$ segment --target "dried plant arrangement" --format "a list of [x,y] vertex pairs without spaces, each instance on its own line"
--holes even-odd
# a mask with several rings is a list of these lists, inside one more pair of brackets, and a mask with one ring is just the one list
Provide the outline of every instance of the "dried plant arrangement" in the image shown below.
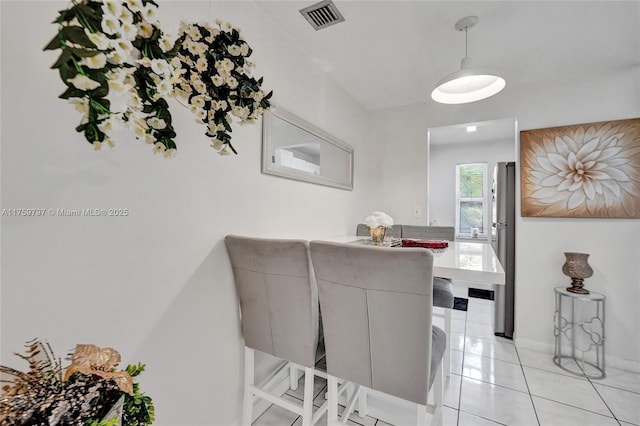
[[15,354],[28,363],[28,371],[24,372],[5,366],[0,366],[4,386],[0,402],[0,424],[9,426],[22,425],[65,425],[114,426],[122,424],[136,426],[149,425],[155,420],[154,408],[151,398],[142,394],[132,378],[144,371],[144,365],[129,366],[124,370],[115,370],[120,361],[120,354],[112,348],[100,348],[94,345],[78,344],[73,353],[69,354],[71,364],[63,371],[61,358],[56,358],[50,345],[35,339],[26,344],[25,354]]

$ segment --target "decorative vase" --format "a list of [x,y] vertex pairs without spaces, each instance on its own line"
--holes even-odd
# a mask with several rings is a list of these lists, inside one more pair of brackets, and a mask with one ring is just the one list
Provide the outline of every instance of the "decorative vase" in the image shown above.
[[593,271],[587,261],[590,254],[580,253],[565,252],[566,261],[562,267],[562,272],[566,275],[571,278],[571,282],[572,286],[567,288],[567,291],[579,294],[590,294],[589,290],[583,288],[583,282],[585,278],[589,278],[593,275]]
[[374,228],[370,228],[371,239],[373,243],[374,243],[378,244],[383,242],[385,237],[386,231],[386,227],[382,226],[379,226]]

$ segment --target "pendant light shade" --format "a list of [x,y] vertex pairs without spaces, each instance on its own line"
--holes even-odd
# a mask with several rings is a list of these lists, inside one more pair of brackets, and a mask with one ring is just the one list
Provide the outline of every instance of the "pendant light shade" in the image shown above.
[[462,19],[455,24],[455,28],[460,31],[465,31],[465,56],[462,60],[460,70],[449,74],[439,81],[436,87],[431,94],[432,99],[439,103],[452,104],[459,104],[472,102],[487,98],[496,94],[502,90],[506,84],[505,80],[499,74],[492,70],[484,68],[476,68],[472,66],[471,58],[466,55],[467,47],[467,30],[477,23],[478,18],[474,16],[470,16]]

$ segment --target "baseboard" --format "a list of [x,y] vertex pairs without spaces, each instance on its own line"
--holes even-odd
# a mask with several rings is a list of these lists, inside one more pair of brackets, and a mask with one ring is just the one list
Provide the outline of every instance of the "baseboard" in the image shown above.
[[[625,359],[608,355],[605,349],[605,369],[609,367],[632,372],[640,373],[640,361]],[[549,344],[526,339],[521,339],[516,337],[514,341],[517,348],[527,349],[548,354],[552,356],[554,354],[555,348],[554,344]]]

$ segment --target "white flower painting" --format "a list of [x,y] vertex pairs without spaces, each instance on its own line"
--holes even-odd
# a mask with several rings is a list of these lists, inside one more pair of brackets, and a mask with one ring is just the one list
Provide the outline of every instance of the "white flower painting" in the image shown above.
[[575,217],[608,218],[640,218],[640,118],[603,122],[543,129],[524,131],[520,133],[521,155],[521,212],[523,217]]

